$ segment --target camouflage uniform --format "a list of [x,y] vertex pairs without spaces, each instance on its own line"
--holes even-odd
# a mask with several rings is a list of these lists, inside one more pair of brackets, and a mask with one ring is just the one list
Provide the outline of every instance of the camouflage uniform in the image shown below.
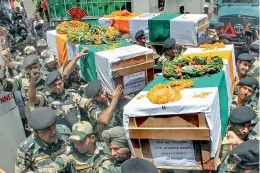
[[68,78],[65,82],[65,88],[68,89],[74,90],[76,92],[82,97],[86,97],[85,89],[83,88],[80,87],[87,84],[87,82],[86,82],[81,79],[77,82],[72,81],[69,79]]
[[22,68],[23,62],[26,56],[24,53],[18,50],[16,50],[13,54],[13,55],[10,59],[11,62],[15,62],[15,66],[13,70],[12,69],[13,75],[13,76],[17,76],[22,70]]
[[[2,84],[3,82],[3,90],[7,92],[10,92],[21,91],[24,102],[26,107],[25,110],[25,114],[27,117],[29,116],[31,112],[35,107],[29,100],[28,95],[28,91],[30,82],[29,75],[25,72],[24,72],[13,78],[7,78],[9,79],[4,78]],[[43,91],[47,90],[47,89],[44,84],[45,80],[45,76],[44,78],[41,74],[39,78],[36,82],[36,88],[37,92]],[[42,104],[41,102],[40,104]]]
[[109,129],[116,126],[122,126],[123,122],[123,109],[127,102],[125,99],[120,99],[117,104],[117,106],[108,124],[104,125],[99,123],[98,120],[99,116],[107,109],[107,105],[104,103],[98,102],[94,102],[89,106],[88,111],[88,115],[90,120],[97,131],[96,132],[100,138],[102,136],[102,132],[107,129]]
[[67,126],[71,129],[72,125],[82,120],[82,121],[87,119],[87,115],[83,116],[85,115],[80,113],[80,109],[86,110],[86,104],[91,100],[80,97],[74,90],[66,90],[65,89],[64,94],[60,95],[55,94],[48,91],[43,93],[39,93],[37,96],[42,104],[38,105],[41,106],[46,106],[50,107],[55,111],[58,118],[57,123],[59,124],[63,124]]
[[51,163],[52,162],[60,155],[64,153],[68,150],[69,144],[67,140],[69,136],[71,133],[69,129],[66,126],[62,125],[58,125],[56,126],[57,132],[57,140],[55,144],[49,145],[42,141],[39,137],[34,134],[31,135],[21,143],[17,152],[17,160],[15,166],[15,173],[20,173],[30,171],[35,171],[40,168]]
[[44,76],[46,76],[51,72],[58,69],[58,67],[55,68],[57,69],[52,69],[47,66],[47,64],[54,61],[58,61],[56,57],[54,55],[50,50],[45,50],[41,53],[40,60],[43,73]]
[[100,161],[98,166],[97,166],[99,173],[121,173],[121,166],[122,164],[115,162],[117,161],[111,161],[113,160],[109,159],[109,157],[107,157],[105,158]]
[[[259,112],[257,105],[257,103],[254,99],[250,99],[246,104],[242,105],[239,106],[247,106],[249,107],[256,112],[257,116],[252,122],[252,128],[251,133],[256,139],[260,139],[259,134],[259,121],[260,117]],[[233,109],[238,107],[238,102],[237,104],[238,96],[236,95],[234,95],[232,101],[231,110],[233,110]]]

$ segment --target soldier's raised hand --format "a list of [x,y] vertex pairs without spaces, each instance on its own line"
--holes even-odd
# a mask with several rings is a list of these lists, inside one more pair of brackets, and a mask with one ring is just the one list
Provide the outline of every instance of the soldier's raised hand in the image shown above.
[[114,101],[118,101],[118,100],[120,97],[123,91],[122,85],[118,85],[114,92],[113,92],[111,96],[112,96],[112,100]]
[[79,52],[76,56],[78,60],[79,59],[83,56],[88,54],[88,49],[87,48],[83,48],[80,53]]
[[228,144],[226,145],[238,145],[244,142],[244,141],[239,138],[233,131],[228,131],[226,135],[226,141],[225,139],[222,143],[222,145]]
[[34,69],[30,71],[30,79],[35,82],[39,77],[40,75],[40,73],[38,69]]

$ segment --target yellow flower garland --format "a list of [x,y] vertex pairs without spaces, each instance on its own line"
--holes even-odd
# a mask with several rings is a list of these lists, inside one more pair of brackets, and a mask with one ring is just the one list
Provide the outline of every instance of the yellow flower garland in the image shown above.
[[194,85],[193,81],[184,80],[182,81],[174,81],[167,84],[159,84],[150,89],[147,95],[147,97],[152,103],[157,104],[165,104],[171,102],[175,102],[181,99],[182,97],[181,90],[185,88],[188,88],[194,86]]

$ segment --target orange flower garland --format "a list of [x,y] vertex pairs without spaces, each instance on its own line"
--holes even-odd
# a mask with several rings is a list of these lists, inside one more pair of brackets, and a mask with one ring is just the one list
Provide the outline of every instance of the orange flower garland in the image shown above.
[[157,104],[165,104],[171,102],[175,102],[181,99],[182,98],[181,91],[182,89],[187,88],[194,86],[194,85],[193,81],[184,80],[182,81],[174,81],[167,84],[159,84],[150,89],[148,93],[147,92],[147,97],[152,103]]
[[200,49],[201,48],[208,50],[213,50],[215,48],[225,48],[225,44],[221,42],[216,42],[218,43],[210,44],[204,44],[200,45]]

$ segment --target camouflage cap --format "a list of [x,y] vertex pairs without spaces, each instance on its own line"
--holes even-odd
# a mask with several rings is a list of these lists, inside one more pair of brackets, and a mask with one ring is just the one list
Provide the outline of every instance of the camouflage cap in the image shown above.
[[32,44],[36,44],[37,39],[35,37],[29,36],[27,39],[27,43]]
[[38,42],[37,40],[37,47],[42,47],[40,46],[44,47],[42,46],[47,46],[47,44],[46,40],[42,39],[41,38]]
[[41,58],[44,62],[46,64],[55,60],[55,57],[53,53],[49,50],[44,50],[41,54]]
[[72,134],[69,138],[69,140],[78,141],[83,139],[88,135],[93,134],[93,129],[92,125],[88,122],[84,121],[80,121],[82,122],[79,122],[73,125],[72,130]]
[[36,49],[32,46],[27,46],[26,48],[25,46],[24,53],[27,55],[29,55],[33,53],[36,53]]

